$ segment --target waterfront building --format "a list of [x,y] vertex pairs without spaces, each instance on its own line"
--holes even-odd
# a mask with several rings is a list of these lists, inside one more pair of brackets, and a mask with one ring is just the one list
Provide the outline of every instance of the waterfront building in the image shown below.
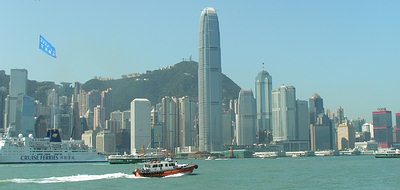
[[233,141],[235,134],[234,136],[235,120],[235,114],[232,109],[229,109],[223,113],[222,118],[222,125],[223,131],[222,129],[223,143],[225,145],[230,145],[234,143]]
[[15,128],[16,128],[17,116],[17,106],[18,96],[21,95],[23,96],[26,95],[27,81],[27,77],[28,73],[26,69],[11,69],[9,88],[8,104],[6,112],[8,117],[5,124],[7,128],[10,128],[12,135],[18,135]]
[[1,86],[0,89],[0,132],[1,130],[6,131],[5,118],[5,110],[6,106],[5,108],[6,102],[5,102],[8,92],[7,94],[7,89],[5,87]]
[[309,116],[310,124],[314,124],[318,121],[317,120],[318,115],[323,114],[324,114],[324,111],[323,100],[320,95],[317,93],[310,97],[309,102]]
[[96,136],[96,151],[103,154],[115,154],[116,152],[116,145],[115,134],[108,130],[101,130]]
[[86,145],[90,148],[96,148],[96,141],[97,131],[90,130],[86,130],[82,135],[82,137],[81,137],[85,145]]
[[259,143],[263,143],[267,142],[267,138],[266,134],[272,131],[272,78],[267,71],[263,70],[257,76],[255,80],[255,93],[256,99],[257,125],[256,130],[258,141]]
[[277,142],[278,141],[285,141],[296,140],[296,97],[295,88],[292,86],[287,86],[283,85],[279,89],[272,91],[272,115],[273,137],[273,141]]
[[151,108],[151,104],[149,100],[145,99],[135,98],[131,103],[131,154],[137,153],[138,151],[142,149],[142,147],[146,148],[150,146],[151,144],[151,121],[150,116]]
[[47,121],[45,117],[46,116],[40,115],[36,118],[35,122],[34,131],[34,137],[37,138],[43,138],[47,136],[47,127],[48,129],[47,122]]
[[186,96],[186,97],[179,98],[179,137],[180,147],[191,146],[195,145],[194,144],[195,132],[194,133],[195,118],[197,114],[197,103],[191,98]]
[[174,97],[165,97],[163,98],[162,99],[162,117],[163,133],[162,131],[163,136],[162,141],[164,142],[164,146],[163,147],[171,151],[175,149],[175,147],[179,147],[179,119],[178,100]]
[[221,57],[220,42],[219,23],[217,14],[215,8],[206,8],[202,11],[200,19],[199,46],[198,83],[198,92],[199,114],[199,151],[218,151],[223,149],[222,141],[222,129],[221,125],[222,113],[222,90]]
[[116,141],[116,152],[120,153],[118,154],[122,154],[126,153],[129,154],[130,152],[131,140],[130,129],[121,129],[115,133]]
[[253,96],[253,94],[251,90],[244,90],[242,89],[239,94],[238,105],[238,112],[236,116],[236,144],[239,145],[251,145],[255,143],[256,143],[256,113],[255,100]]
[[16,134],[22,134],[23,136],[27,136],[30,134],[34,134],[34,127],[35,121],[34,117],[35,113],[35,103],[33,98],[25,95],[23,94],[19,94],[17,98],[17,106],[16,115],[15,130]]
[[354,149],[355,145],[355,130],[351,123],[349,122],[345,122],[340,124],[339,125],[337,128],[337,140],[338,146],[337,144],[338,150],[345,150]]
[[327,115],[323,114],[319,114],[317,118],[317,122],[314,124],[310,124],[310,146],[312,151],[330,150],[334,150],[336,141],[335,136],[335,130],[330,119]]
[[332,144],[331,137],[332,139],[331,131],[332,133],[331,127],[327,125],[319,124],[311,124],[310,127],[310,142],[311,150],[314,151],[331,150],[333,149]]
[[391,145],[393,141],[393,136],[392,119],[392,115],[391,111],[386,110],[386,108],[381,108],[376,111],[372,112],[373,121],[374,129],[374,138],[375,140],[381,148],[389,148]]
[[398,143],[396,144],[400,143],[400,113],[396,113],[396,124],[394,128],[394,131],[393,142]]
[[309,104],[310,103],[305,100],[297,100],[296,103],[296,124],[295,139],[299,141],[302,141],[309,142],[310,137],[309,124],[310,124],[309,119],[310,118],[308,112],[309,114],[309,108],[308,106]]

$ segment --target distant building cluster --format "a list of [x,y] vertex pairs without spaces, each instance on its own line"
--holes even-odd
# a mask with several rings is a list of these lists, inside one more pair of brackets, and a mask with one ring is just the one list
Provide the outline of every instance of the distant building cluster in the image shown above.
[[[308,151],[343,150],[387,148],[397,146],[400,141],[400,113],[395,114],[397,124],[392,125],[392,112],[382,108],[372,112],[373,121],[369,124],[362,118],[351,120],[345,117],[344,109],[340,107],[334,112],[324,108],[323,98],[318,94],[314,94],[307,100],[301,100],[296,97],[296,87],[289,85],[282,85],[275,89],[272,88],[272,76],[264,69],[255,76],[255,91],[242,89],[236,100],[223,100],[222,93],[220,38],[218,18],[215,9],[207,8],[202,11],[200,21],[198,83],[198,97],[164,97],[158,102],[151,102],[145,97],[136,98],[131,101],[129,110],[113,110],[113,89],[84,91],[79,83],[61,83],[57,89],[47,89],[45,101],[41,102],[27,95],[27,85],[28,71],[24,69],[11,69],[9,89],[0,86],[0,128],[2,132],[12,136],[32,134],[36,137],[45,137],[48,128],[60,129],[63,139],[71,139],[83,140],[86,145],[96,148],[98,152],[106,154],[126,153],[139,154],[146,150],[165,150],[175,153],[188,151],[207,152],[222,151],[234,146],[239,147],[251,147],[262,145],[271,149],[283,151]],[[123,78],[140,77],[138,73],[123,75]],[[111,80],[111,78],[98,78],[100,80]],[[1,70],[0,75],[6,75]]]

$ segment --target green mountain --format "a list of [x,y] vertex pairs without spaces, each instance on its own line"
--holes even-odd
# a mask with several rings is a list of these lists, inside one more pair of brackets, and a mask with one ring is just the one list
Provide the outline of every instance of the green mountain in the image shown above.
[[[134,98],[147,98],[154,104],[160,102],[163,97],[168,96],[182,97],[183,96],[197,97],[198,93],[197,71],[198,63],[193,61],[183,61],[173,66],[144,73],[136,77],[102,81],[103,80],[93,79],[88,81],[81,86],[85,91],[89,91],[93,89],[104,90],[111,87],[113,93],[112,100],[114,105],[113,110],[125,110],[129,109],[130,103]],[[224,102],[226,103],[231,99],[237,99],[240,89],[241,88],[225,75],[223,75],[222,80],[223,94]]]
[[[113,94],[112,98],[113,104],[113,110],[125,110],[129,109],[131,101],[136,98],[147,98],[154,104],[160,102],[163,97],[168,96],[182,97],[183,96],[198,97],[198,83],[197,77],[198,63],[193,61],[183,61],[173,66],[140,74],[138,76],[113,80],[104,80],[92,79],[83,84],[82,87],[85,91],[96,89],[100,91],[111,88]],[[43,103],[47,103],[47,95],[50,90],[55,89],[60,89],[60,85],[48,81],[40,82],[33,80],[28,80],[27,87],[27,94]],[[229,78],[223,74],[222,81],[224,103],[228,103],[230,99],[237,99],[240,89],[241,88]],[[3,71],[0,71],[0,87],[3,86],[8,89],[10,77]],[[61,91],[58,95],[63,95]]]

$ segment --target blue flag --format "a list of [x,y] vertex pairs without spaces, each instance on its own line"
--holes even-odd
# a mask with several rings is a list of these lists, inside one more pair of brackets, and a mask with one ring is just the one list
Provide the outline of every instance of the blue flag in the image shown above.
[[56,51],[54,47],[43,37],[40,34],[39,43],[39,49],[40,49],[49,55],[55,58],[56,58]]

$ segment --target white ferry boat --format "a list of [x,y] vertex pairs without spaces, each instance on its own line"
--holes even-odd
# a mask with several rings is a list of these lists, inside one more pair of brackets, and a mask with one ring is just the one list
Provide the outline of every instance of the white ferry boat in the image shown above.
[[24,137],[21,134],[16,137],[5,137],[7,136],[0,137],[0,164],[29,163],[66,163],[89,162],[107,162],[106,157],[97,153],[94,149],[90,149],[84,144],[82,140],[72,140],[62,141],[58,130],[54,129],[48,131],[46,138],[35,138],[31,135]]

